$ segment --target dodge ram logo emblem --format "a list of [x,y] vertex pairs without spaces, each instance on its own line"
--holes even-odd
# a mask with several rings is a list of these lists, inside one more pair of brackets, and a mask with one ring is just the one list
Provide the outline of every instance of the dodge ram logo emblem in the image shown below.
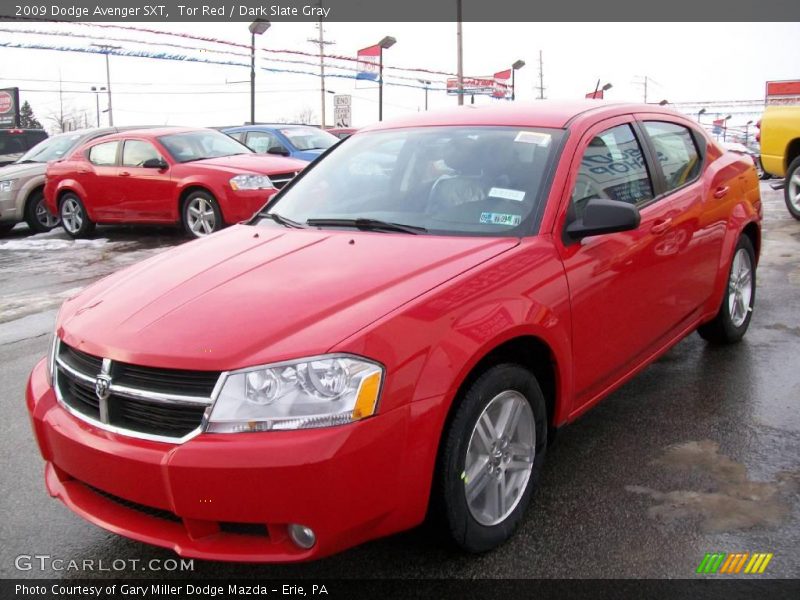
[[110,392],[111,379],[104,375],[98,375],[95,381],[95,391],[96,395],[99,400],[104,401],[109,398]]

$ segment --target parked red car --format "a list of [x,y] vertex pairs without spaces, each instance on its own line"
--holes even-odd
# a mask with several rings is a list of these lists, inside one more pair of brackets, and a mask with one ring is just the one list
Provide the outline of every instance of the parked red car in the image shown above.
[[308,163],[296,160],[255,154],[247,147],[218,131],[207,129],[164,128],[131,131],[98,139],[77,149],[65,159],[49,163],[46,176],[45,199],[50,212],[61,215],[63,228],[72,238],[84,237],[92,233],[97,223],[181,224],[191,236],[201,237],[217,231],[225,225],[248,219]]
[[717,147],[695,122],[660,106],[543,102],[421,114],[362,130],[302,173],[254,219],[196,243],[181,246],[96,283],[62,305],[50,354],[32,370],[26,400],[46,467],[47,490],[79,515],[118,534],[173,549],[183,556],[220,560],[284,562],[317,558],[419,524],[431,508],[459,546],[474,552],[489,550],[510,537],[530,502],[551,436],[695,330],[712,343],[736,342],[748,329],[755,298],[755,272],[761,241],[761,201],[753,162]]

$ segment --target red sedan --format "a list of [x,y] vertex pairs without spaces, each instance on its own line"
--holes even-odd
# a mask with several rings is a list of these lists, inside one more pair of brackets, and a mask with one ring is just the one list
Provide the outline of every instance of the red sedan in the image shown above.
[[111,531],[192,557],[221,560],[285,562],[313,559],[419,524],[431,508],[457,544],[473,553],[492,549],[509,537],[525,515],[552,436],[693,331],[713,343],[735,343],[746,333],[754,307],[756,266],[761,242],[761,204],[756,173],[750,160],[721,150],[695,122],[662,107],[591,102],[499,106],[422,114],[364,129],[309,168],[252,220],[197,243],[176,248],[101,281],[63,304],[49,355],[33,369],[26,401],[46,467],[47,490],[78,514]]
[[46,203],[50,211],[61,216],[64,229],[72,237],[86,237],[98,223],[179,224],[192,236],[201,237],[217,231],[225,225],[248,219],[305,166],[305,162],[279,157],[257,155],[244,145],[217,131],[205,129],[165,128],[131,131],[96,140],[77,149],[69,157],[48,164],[45,192]]

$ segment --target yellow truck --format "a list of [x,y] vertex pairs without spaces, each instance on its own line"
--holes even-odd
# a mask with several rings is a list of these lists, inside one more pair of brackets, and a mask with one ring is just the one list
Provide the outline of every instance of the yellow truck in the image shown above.
[[783,182],[772,186],[776,189],[783,187],[787,209],[796,219],[800,220],[800,80],[793,81],[777,81],[767,82],[766,108],[760,123],[760,139],[762,168],[765,172],[777,177],[783,178]]

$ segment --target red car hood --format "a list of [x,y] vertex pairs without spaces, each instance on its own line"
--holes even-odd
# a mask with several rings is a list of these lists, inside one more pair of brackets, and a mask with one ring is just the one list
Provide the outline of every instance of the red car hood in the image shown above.
[[516,238],[442,237],[347,231],[293,230],[235,226],[208,238],[185,244],[101,280],[64,304],[57,327],[62,340],[88,353],[137,364],[175,368],[223,370],[324,353],[344,339],[398,307],[455,276],[519,244]]
[[284,157],[259,154],[243,154],[230,156],[206,159],[185,164],[193,168],[209,168],[215,171],[225,170],[233,174],[253,173],[270,175],[271,174],[298,172],[307,166],[307,162]]

